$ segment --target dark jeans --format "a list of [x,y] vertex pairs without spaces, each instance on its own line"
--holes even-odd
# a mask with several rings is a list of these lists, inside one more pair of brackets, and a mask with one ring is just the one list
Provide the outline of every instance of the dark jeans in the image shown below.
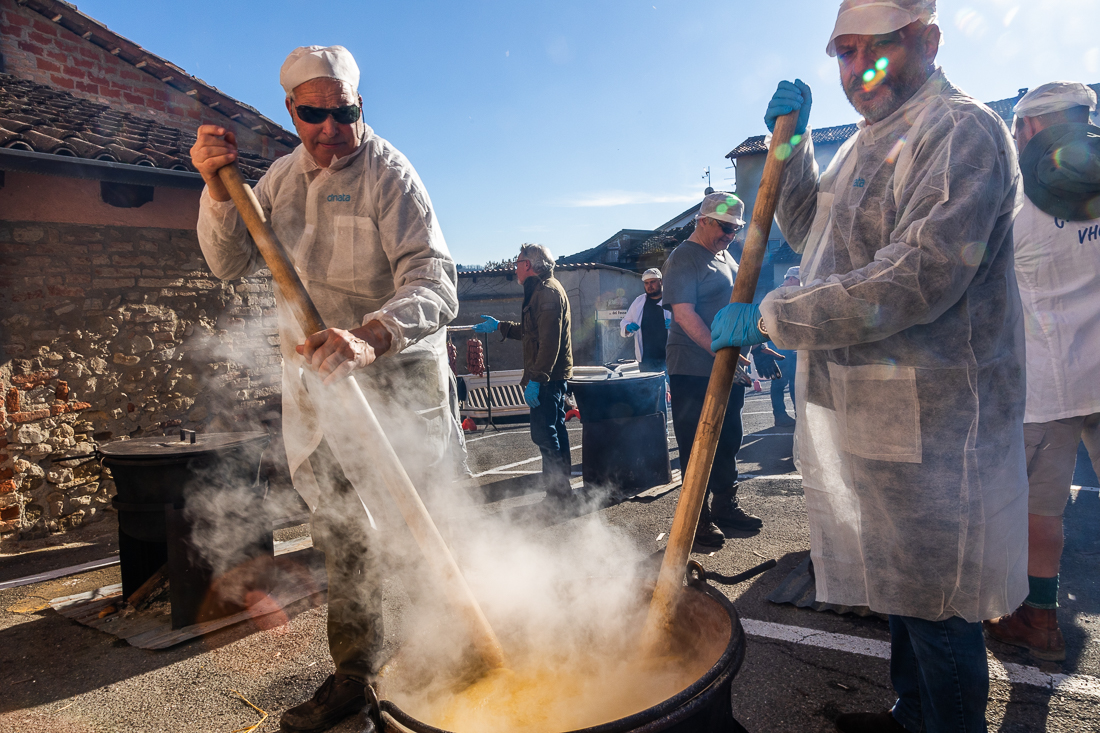
[[[673,374],[668,376],[671,395],[671,406],[673,426],[679,448],[681,471],[686,472],[695,436],[701,415],[709,377],[678,375]],[[738,478],[736,456],[741,444],[743,433],[741,413],[744,405],[745,392],[743,387],[735,384],[732,388],[707,488],[708,494],[730,494],[735,492]],[[704,517],[708,505],[704,501]]]
[[570,491],[569,484],[572,466],[571,453],[568,434],[565,423],[565,406],[564,399],[567,387],[566,380],[557,380],[544,383],[540,383],[538,396],[540,405],[530,409],[531,440],[540,448],[542,456],[542,472],[547,485],[547,491],[551,493],[564,493]]
[[778,361],[783,377],[771,380],[770,393],[773,415],[778,416],[786,414],[785,401],[785,393],[789,391],[792,404],[796,406],[795,397],[795,380],[796,358],[793,353],[782,361]]
[[893,717],[911,733],[983,733],[987,730],[985,713],[989,690],[989,677],[985,643],[981,623],[969,623],[957,616],[937,622],[910,617],[891,615],[889,621],[891,636],[891,680],[899,697],[892,710]]

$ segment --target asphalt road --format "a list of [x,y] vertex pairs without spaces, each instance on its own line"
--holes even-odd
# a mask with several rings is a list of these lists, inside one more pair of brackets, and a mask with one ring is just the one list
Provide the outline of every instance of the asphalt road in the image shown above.
[[[325,632],[325,606],[304,602],[289,610],[287,624],[260,630],[248,622],[165,651],[144,651],[63,618],[45,606],[46,600],[119,582],[118,566],[0,592],[0,732],[203,731],[226,733],[260,721],[262,715],[241,701],[234,690],[271,715],[257,730],[274,732],[280,712],[307,697],[331,670]],[[809,541],[802,489],[791,459],[791,428],[774,428],[767,394],[749,394],[745,411],[745,438],[738,465],[745,478],[740,493],[742,505],[765,520],[762,531],[731,536],[720,551],[694,556],[736,606],[749,634],[745,662],[733,684],[734,715],[750,731],[830,731],[839,712],[886,709],[893,701],[884,649],[889,637],[885,621],[772,604],[764,598],[808,552]],[[1069,648],[1067,663],[1037,665],[1025,653],[993,643],[989,646],[994,674],[988,716],[991,731],[1100,731],[1100,593],[1095,578],[1100,545],[1100,492],[1077,490],[1066,516],[1067,545],[1063,563],[1060,616]],[[531,473],[540,467],[525,424],[514,423],[470,437],[470,467],[486,494],[486,512],[531,513],[530,531],[566,543],[587,517],[558,522],[541,521]],[[679,489],[657,495],[633,497],[596,511],[601,520],[627,534],[644,553],[659,551],[668,537]],[[99,558],[115,550],[108,525],[63,547],[44,548],[23,558],[0,557],[0,580]],[[407,597],[398,582],[386,582],[387,643],[394,649],[401,642]],[[778,567],[735,587],[719,581],[769,559],[778,559]],[[580,424],[570,423],[575,472],[581,469]],[[1100,483],[1080,460],[1075,483],[1090,488]],[[305,526],[280,531],[280,539],[305,533]],[[358,730],[352,719],[336,730]]]

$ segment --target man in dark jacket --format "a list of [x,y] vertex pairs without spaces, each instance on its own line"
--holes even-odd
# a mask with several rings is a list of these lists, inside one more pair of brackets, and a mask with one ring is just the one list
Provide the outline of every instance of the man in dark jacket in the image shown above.
[[516,276],[525,289],[521,322],[498,321],[490,316],[483,316],[484,321],[473,328],[480,333],[498,331],[503,337],[521,340],[523,344],[524,372],[522,380],[525,401],[530,408],[531,438],[541,451],[548,498],[560,500],[571,496],[570,477],[572,462],[568,435],[565,425],[565,396],[568,380],[572,375],[572,361],[569,302],[562,286],[553,276],[555,260],[547,247],[537,244],[522,245],[516,261]]

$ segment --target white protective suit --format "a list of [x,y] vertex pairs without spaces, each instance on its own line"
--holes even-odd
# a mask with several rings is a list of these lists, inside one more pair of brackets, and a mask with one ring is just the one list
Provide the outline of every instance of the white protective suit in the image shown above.
[[1100,265],[1096,247],[1100,237],[1100,221],[1064,221],[1045,213],[1026,198],[1014,224],[1015,266],[1025,317],[1027,372],[1027,400],[1024,423],[1043,423],[1071,417],[1100,413],[1100,376],[1095,368],[1100,358]]
[[[321,169],[302,145],[274,163],[255,188],[259,201],[327,326],[349,329],[378,319],[392,335],[392,347],[374,363],[353,373],[411,476],[410,461],[419,466],[438,464],[446,450],[452,427],[448,404],[448,367],[445,326],[457,313],[456,269],[434,216],[430,199],[413,167],[400,152],[365,125],[364,140],[354,153]],[[293,484],[313,511],[321,494],[308,459],[322,438],[317,411],[302,380],[303,359],[294,350],[306,337],[276,287],[283,372],[283,433]],[[197,229],[201,247],[212,272],[221,279],[241,278],[264,264],[232,202],[216,202],[203,192]],[[382,487],[369,486],[365,493],[378,493],[378,505],[369,505],[373,520],[388,513]],[[362,479],[348,475],[363,497]],[[339,446],[329,443],[339,458]]]
[[999,117],[952,86],[938,68],[922,88],[889,118],[857,130],[819,177],[809,133],[794,149],[784,171],[777,216],[789,244],[801,254],[802,287],[782,287],[767,295],[760,306],[767,333],[779,348],[798,349],[796,459],[803,477],[819,601],[936,621],[957,615],[971,623],[1012,612],[1027,595],[1027,484],[1022,429],[1025,360],[1020,301],[1012,269],[1012,230],[1019,176],[1013,143]]
[[[635,342],[636,361],[641,362],[643,351],[643,341],[642,332],[640,328],[630,335],[626,331],[626,326],[630,323],[636,323],[640,327],[645,302],[648,295],[643,293],[632,302],[620,324],[620,331],[623,338],[633,335]],[[663,308],[666,321],[672,318],[671,309]],[[657,304],[663,307],[663,297]]]

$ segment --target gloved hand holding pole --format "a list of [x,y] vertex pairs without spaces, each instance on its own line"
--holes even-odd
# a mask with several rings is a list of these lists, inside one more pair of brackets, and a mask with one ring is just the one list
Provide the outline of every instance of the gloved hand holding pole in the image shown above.
[[[370,453],[374,470],[384,483],[431,568],[442,583],[445,594],[460,612],[476,650],[491,669],[505,666],[502,648],[449,550],[382,429],[355,379],[348,377],[329,387],[347,391],[337,403],[348,413],[339,423],[345,427],[349,424],[357,425],[362,433],[362,450]],[[326,327],[281,244],[271,228],[251,188],[246,185],[236,165],[228,165],[218,170],[218,176],[230,194],[285,300],[306,334],[323,331]],[[329,436],[338,441],[340,436]]]
[[[658,653],[672,626],[677,604],[682,594],[687,562],[699,520],[709,478],[741,350],[735,347],[719,349],[714,363],[693,448],[683,475],[683,484],[664,557],[643,633],[643,648],[652,654]],[[752,303],[767,246],[767,242],[778,198],[780,179],[785,159],[789,157],[790,143],[799,115],[796,110],[778,117],[768,153],[732,295],[731,303]]]

